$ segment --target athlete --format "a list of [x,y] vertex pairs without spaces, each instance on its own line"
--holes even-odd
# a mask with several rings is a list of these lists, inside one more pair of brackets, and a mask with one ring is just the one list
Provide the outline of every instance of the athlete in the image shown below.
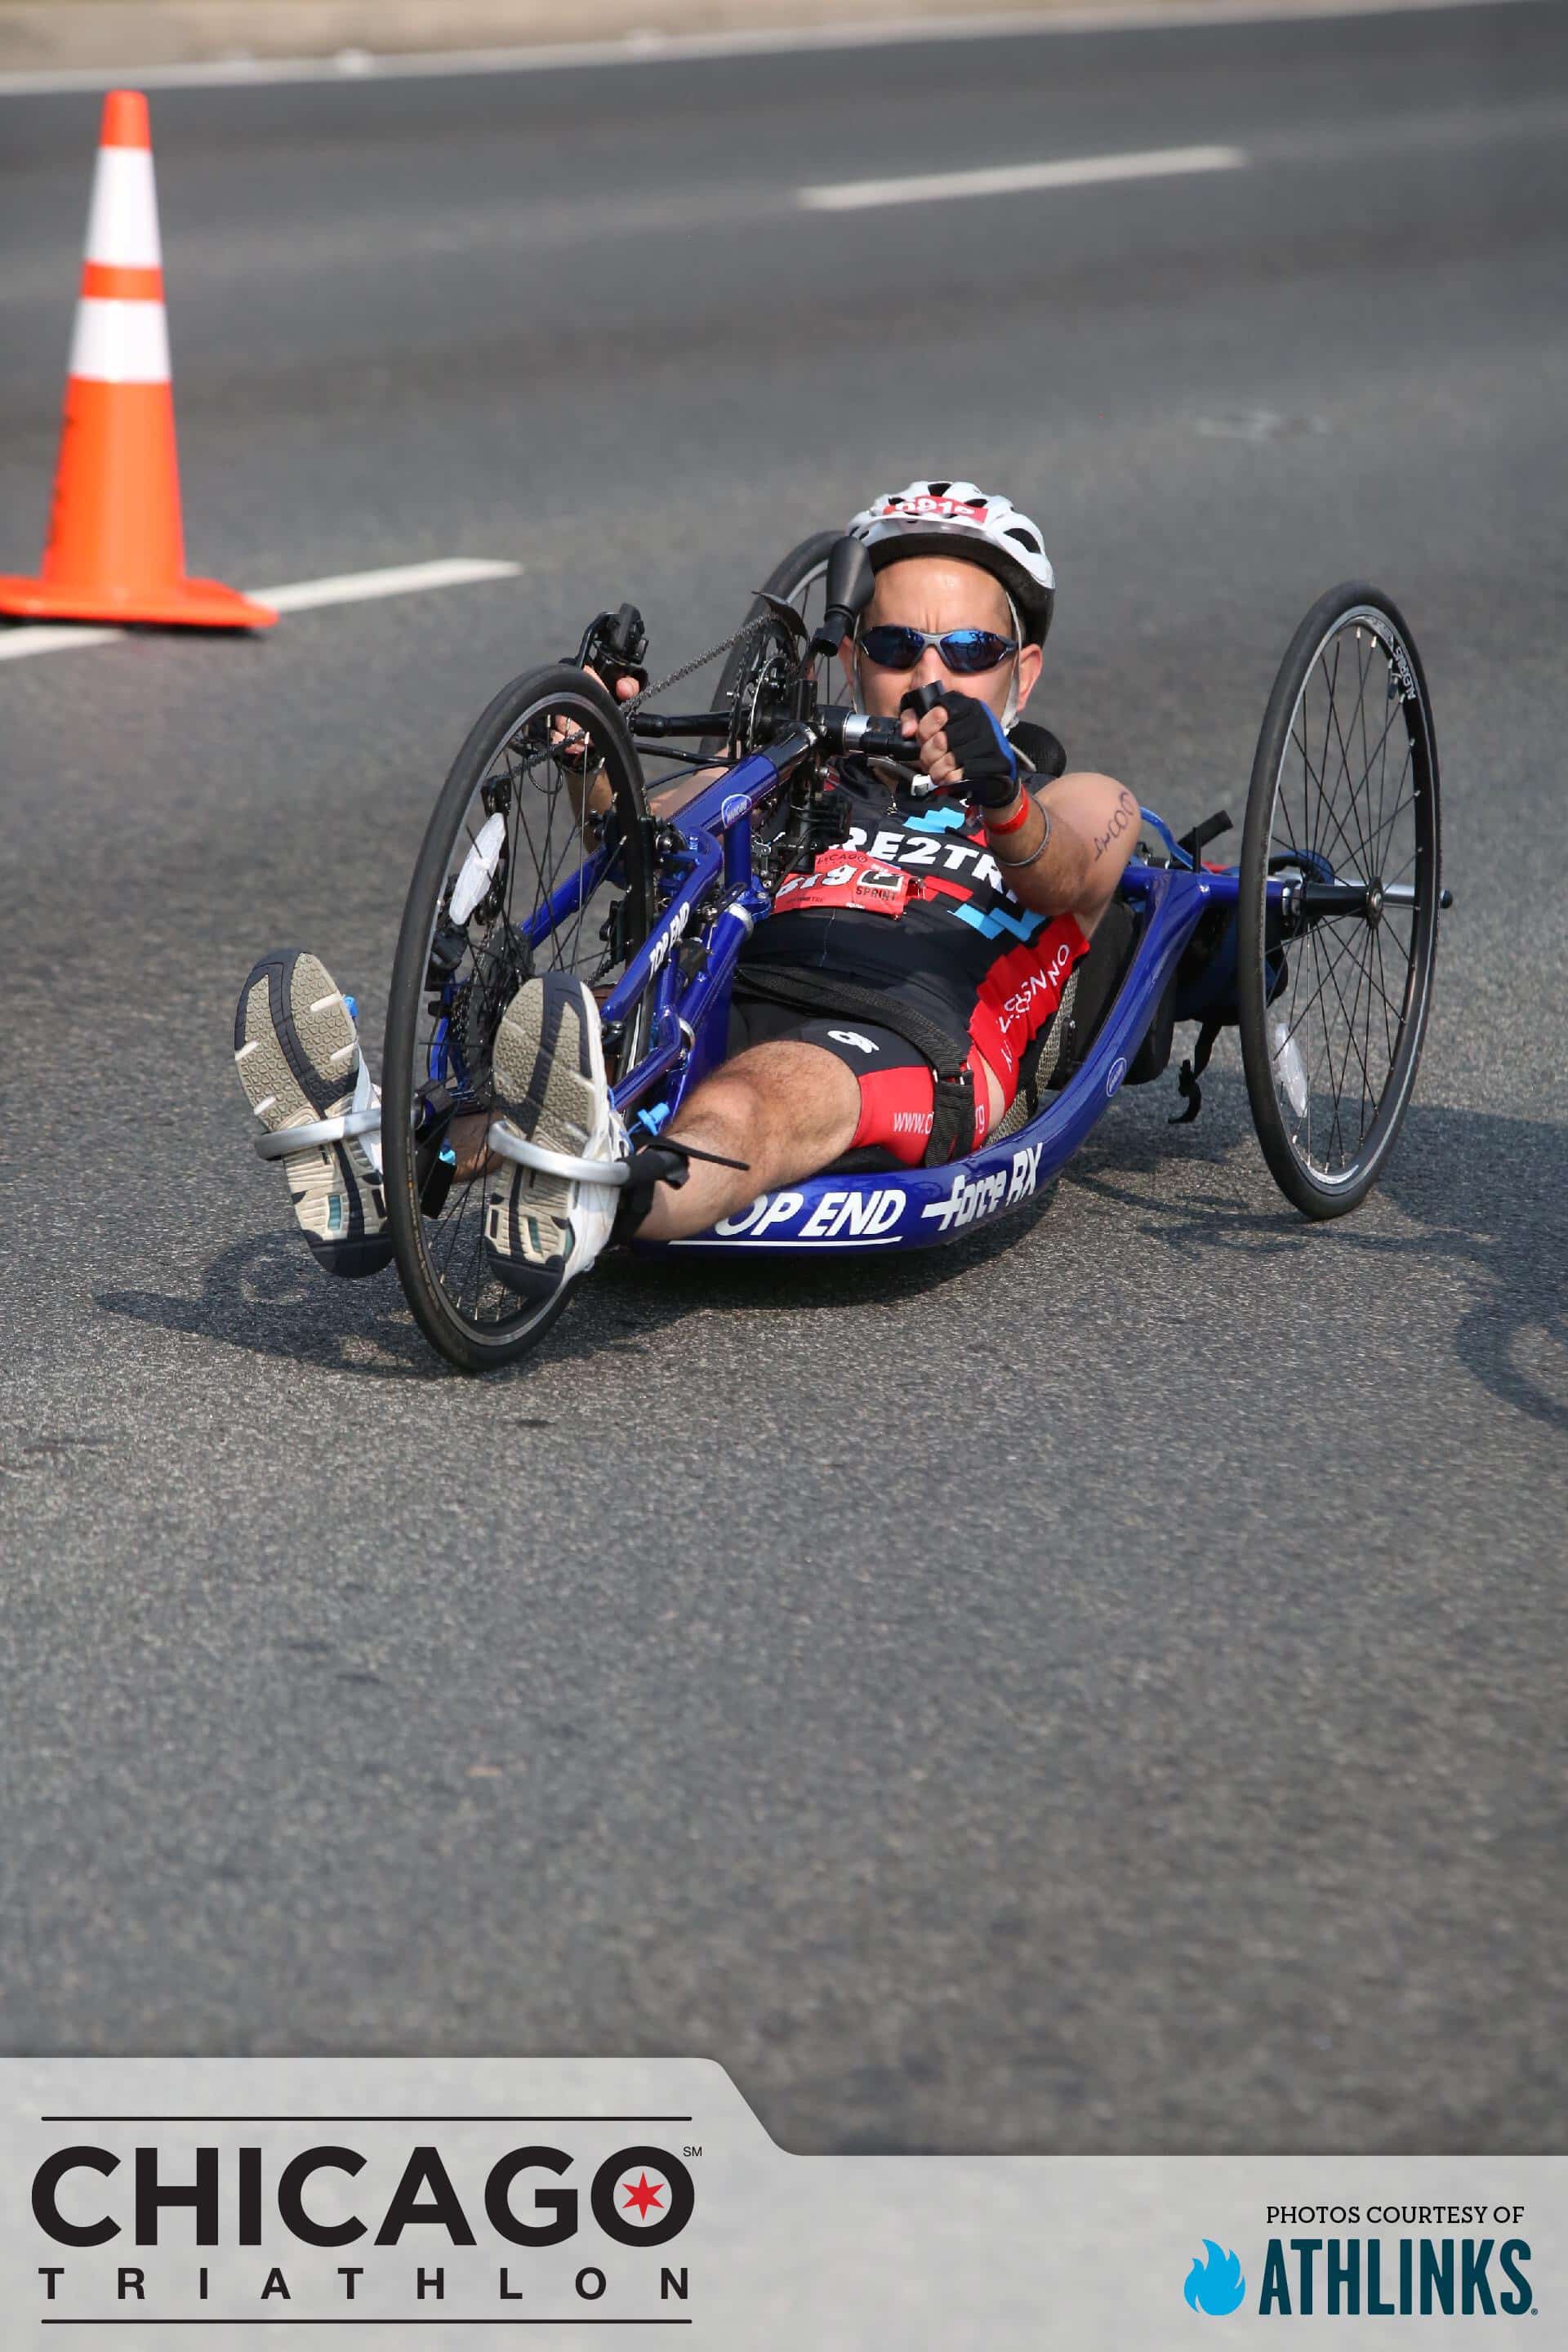
[[[517,1292],[542,1297],[588,1269],[610,1238],[671,1239],[701,1232],[768,1191],[804,1180],[855,1152],[906,1166],[963,1156],[994,1129],[1043,1052],[1069,981],[1090,954],[1137,839],[1138,803],[1125,786],[1095,772],[1064,772],[1056,740],[1020,719],[1038,679],[1056,584],[1038,530],[1006,499],[963,482],[937,479],[874,500],[848,527],[867,548],[876,578],[872,602],[840,654],[852,693],[871,715],[902,716],[908,762],[843,759],[831,783],[842,835],[784,883],[743,956],[734,988],[730,1057],[693,1092],[668,1132],[633,1150],[609,1097],[595,997],[581,980],[551,972],[524,982],[502,1015],[493,1050],[496,1113],[522,1140],[577,1160],[633,1162],[625,1182],[574,1182],[489,1154],[484,1237],[492,1271]],[[297,1216],[317,1256],[334,1273],[371,1272],[389,1257],[371,1088],[353,1012],[315,958],[294,952],[263,959],[246,982],[237,1018],[236,1055],[252,1107],[271,1131],[359,1108],[364,1132],[284,1160]],[[667,814],[696,786],[660,801]]]

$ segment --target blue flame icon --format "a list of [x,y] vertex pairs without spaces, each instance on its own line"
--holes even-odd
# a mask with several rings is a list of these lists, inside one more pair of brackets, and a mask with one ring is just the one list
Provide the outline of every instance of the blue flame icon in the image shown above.
[[1184,2297],[1190,2308],[1212,2315],[1229,2315],[1240,2306],[1246,2294],[1247,2281],[1242,2275],[1239,2259],[1234,2251],[1224,2252],[1214,2241],[1205,2238],[1207,2259],[1194,2258],[1184,2285]]

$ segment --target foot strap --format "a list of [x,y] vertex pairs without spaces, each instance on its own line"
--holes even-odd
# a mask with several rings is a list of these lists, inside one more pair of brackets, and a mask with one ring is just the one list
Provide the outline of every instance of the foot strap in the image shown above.
[[679,1190],[688,1181],[690,1161],[696,1160],[748,1172],[750,1164],[704,1150],[673,1139],[661,1139],[638,1147],[626,1164],[626,1190],[618,1206],[612,1238],[619,1243],[630,1240],[651,1210],[655,1189],[661,1181]]
[[[265,1160],[288,1159],[302,1151],[339,1142],[353,1137],[379,1137],[381,1119],[380,1097],[363,1054],[359,1055],[352,1098],[347,1111],[335,1117],[285,1127],[263,1135],[256,1140],[256,1151]],[[382,1163],[378,1141],[365,1148],[379,1178]]]
[[520,1136],[505,1120],[497,1120],[490,1128],[487,1138],[489,1149],[499,1156],[538,1171],[573,1182],[620,1187],[630,1182],[631,1162],[626,1159],[608,1161],[579,1158],[552,1150]]
[[255,1150],[265,1160],[287,1159],[301,1151],[381,1129],[381,1111],[378,1105],[363,1109],[354,1109],[334,1118],[286,1127],[256,1139]]

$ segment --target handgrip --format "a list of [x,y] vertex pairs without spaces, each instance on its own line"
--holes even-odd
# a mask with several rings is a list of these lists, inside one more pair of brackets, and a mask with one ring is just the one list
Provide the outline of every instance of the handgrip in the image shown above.
[[915,749],[896,718],[875,717],[831,706],[818,714],[826,749],[832,752],[857,752],[867,756],[892,758],[912,766]]

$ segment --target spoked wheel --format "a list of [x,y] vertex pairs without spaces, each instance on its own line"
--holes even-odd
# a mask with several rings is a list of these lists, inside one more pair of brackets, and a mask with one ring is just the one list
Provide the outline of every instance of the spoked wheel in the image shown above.
[[[1356,1207],[1374,1182],[1394,1144],[1411,1095],[1428,1012],[1441,887],[1438,770],[1430,703],[1418,653],[1397,607],[1376,589],[1351,583],[1321,597],[1297,631],[1274,684],[1255,760],[1246,813],[1237,925],[1240,1032],[1249,1097],[1259,1142],[1280,1189],[1308,1216],[1329,1219]],[[1269,880],[1284,885],[1283,905],[1268,904]]]
[[[643,776],[636,750],[605,693],[580,669],[561,664],[530,672],[502,690],[474,726],[447,778],[426,836],[405,905],[393,971],[385,1045],[383,1131],[388,1217],[400,1277],[415,1318],[432,1344],[462,1370],[483,1371],[510,1362],[533,1346],[564,1308],[569,1288],[542,1303],[518,1296],[492,1274],[484,1243],[486,1181],[500,1167],[486,1144],[492,1107],[491,1045],[503,1011],[525,979],[554,968],[584,979],[602,1001],[650,927],[652,892]],[[646,1000],[619,1034],[605,1034],[610,1079],[642,1054],[650,1007]]]

